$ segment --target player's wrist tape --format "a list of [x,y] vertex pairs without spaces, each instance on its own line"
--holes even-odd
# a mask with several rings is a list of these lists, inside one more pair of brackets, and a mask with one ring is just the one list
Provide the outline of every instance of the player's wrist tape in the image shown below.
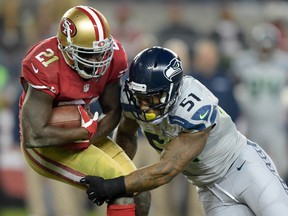
[[125,183],[124,176],[121,176],[113,179],[109,179],[105,180],[103,190],[105,187],[105,192],[108,197],[112,197],[114,198],[122,196],[131,196],[126,194],[126,188]]
[[101,205],[105,202],[108,202],[112,200],[117,198],[131,196],[129,197],[133,196],[131,195],[126,194],[126,189],[124,176],[116,177],[118,178],[109,179],[105,180],[103,177],[95,176],[85,176],[87,177],[81,179],[80,182],[85,184],[89,187],[88,188],[86,192],[88,194],[88,198],[94,203],[95,203],[100,206]]

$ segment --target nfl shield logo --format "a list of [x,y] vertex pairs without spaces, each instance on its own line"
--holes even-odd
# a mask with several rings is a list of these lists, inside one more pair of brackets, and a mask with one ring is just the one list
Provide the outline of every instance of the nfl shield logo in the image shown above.
[[90,88],[89,84],[85,84],[83,88],[84,93],[85,92],[88,92],[89,90],[89,86]]

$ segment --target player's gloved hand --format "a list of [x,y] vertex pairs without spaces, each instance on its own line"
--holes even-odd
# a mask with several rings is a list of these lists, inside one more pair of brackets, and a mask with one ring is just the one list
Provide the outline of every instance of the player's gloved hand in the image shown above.
[[98,124],[97,119],[98,121],[98,112],[96,112],[94,113],[94,117],[91,119],[89,115],[86,110],[85,110],[83,106],[79,105],[78,104],[78,109],[81,116],[81,127],[85,128],[89,133],[89,137],[88,135],[87,140],[88,140],[96,133]]
[[91,201],[99,206],[100,206],[105,202],[107,202],[113,199],[125,194],[126,188],[124,178],[124,176],[119,177],[112,179],[110,179],[106,180],[101,177],[93,176],[86,176],[80,180],[80,183],[85,184],[89,187],[88,188],[86,192],[88,196],[88,197]]

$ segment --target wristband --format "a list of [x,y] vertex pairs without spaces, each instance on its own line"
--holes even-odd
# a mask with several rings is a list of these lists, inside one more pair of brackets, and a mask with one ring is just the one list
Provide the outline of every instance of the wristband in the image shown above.
[[104,184],[104,188],[102,189],[106,190],[106,195],[110,197],[118,197],[125,194],[126,192],[125,180],[124,176],[121,176],[113,179],[109,179],[105,180]]

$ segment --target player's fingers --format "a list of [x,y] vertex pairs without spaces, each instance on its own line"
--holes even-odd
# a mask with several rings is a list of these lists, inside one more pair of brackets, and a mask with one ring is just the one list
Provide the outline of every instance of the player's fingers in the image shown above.
[[85,177],[85,181],[88,185],[89,184],[96,180],[98,178],[96,176],[92,176],[88,175],[86,176]]
[[84,178],[80,179],[80,181],[81,183],[90,184],[93,177],[94,176],[85,176]]
[[80,183],[85,184],[87,183],[85,177],[81,179],[80,178]]
[[86,191],[87,195],[88,195],[88,199],[92,200],[96,198],[96,196],[93,191],[91,192]]
[[82,105],[78,105],[77,107],[80,114],[82,113],[82,107],[83,109]]
[[98,120],[99,114],[100,113],[96,112],[94,114],[93,121],[94,121]]
[[100,206],[105,202],[101,200],[98,200],[96,197],[92,202],[99,206]]
[[81,115],[84,121],[86,122],[90,120],[90,118],[88,114],[84,108],[83,106],[79,105],[78,104],[78,108],[79,112]]
[[100,206],[105,202],[103,201],[99,201],[99,200],[95,203],[99,206]]

